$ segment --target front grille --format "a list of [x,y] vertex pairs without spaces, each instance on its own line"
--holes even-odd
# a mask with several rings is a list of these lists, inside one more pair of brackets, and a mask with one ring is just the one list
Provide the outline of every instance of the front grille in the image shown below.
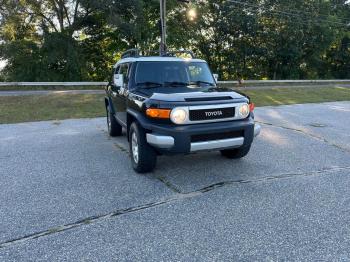
[[196,135],[192,135],[191,137],[191,141],[192,143],[197,142],[202,142],[216,140],[228,139],[233,138],[244,137],[244,131],[242,130],[238,130],[240,131],[233,131],[222,133],[203,134]]
[[185,101],[189,102],[204,101],[213,101],[226,100],[230,100],[234,99],[230,96],[223,96],[219,97],[197,97],[189,98],[185,98]]
[[229,118],[233,118],[235,115],[235,109],[234,107],[230,107],[228,108],[224,108],[208,109],[190,110],[189,115],[190,122],[191,121],[200,121],[222,119]]

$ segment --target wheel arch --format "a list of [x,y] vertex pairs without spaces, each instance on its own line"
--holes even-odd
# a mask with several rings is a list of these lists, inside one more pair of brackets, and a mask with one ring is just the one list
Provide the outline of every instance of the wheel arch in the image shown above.
[[110,98],[109,97],[105,97],[104,102],[105,100],[105,106],[107,110],[107,106],[108,107],[111,113],[114,114],[115,112],[113,106],[113,105]]
[[136,117],[134,116],[135,115],[129,112],[127,112],[127,128],[126,132],[127,136],[127,140],[129,141],[129,134],[130,128],[133,122],[136,122],[134,121],[138,122]]
[[130,127],[133,122],[137,122],[137,124],[147,132],[149,131],[147,128],[147,124],[146,126],[145,121],[142,116],[142,115],[139,111],[135,111],[135,110],[129,108],[127,111],[127,136],[129,140],[129,133]]

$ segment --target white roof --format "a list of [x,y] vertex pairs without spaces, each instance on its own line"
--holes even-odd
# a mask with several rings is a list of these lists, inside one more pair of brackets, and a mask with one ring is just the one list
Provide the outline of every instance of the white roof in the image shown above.
[[184,58],[174,57],[165,57],[155,56],[151,56],[149,57],[131,57],[122,59],[117,62],[114,66],[115,67],[117,67],[119,64],[126,63],[141,61],[152,62],[165,62],[176,61],[195,62],[206,62],[205,60],[199,59]]

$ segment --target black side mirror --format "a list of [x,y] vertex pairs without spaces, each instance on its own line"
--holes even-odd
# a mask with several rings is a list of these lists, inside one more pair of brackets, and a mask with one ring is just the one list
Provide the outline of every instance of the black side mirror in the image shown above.
[[116,86],[116,85],[112,83],[111,86],[111,90],[115,92],[118,92],[119,91],[121,87],[120,86]]

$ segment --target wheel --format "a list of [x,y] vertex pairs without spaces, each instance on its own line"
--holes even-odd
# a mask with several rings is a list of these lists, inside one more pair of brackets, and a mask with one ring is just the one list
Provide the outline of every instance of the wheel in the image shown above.
[[107,122],[108,132],[110,136],[115,137],[113,136],[118,136],[122,135],[122,127],[117,121],[114,116],[110,111],[107,105],[106,109],[107,117]]
[[135,121],[130,127],[129,136],[129,142],[131,158],[132,165],[135,171],[139,173],[144,173],[151,172],[155,168],[156,164],[157,156],[156,152],[153,147],[148,144],[146,140],[146,134],[143,128],[138,125]]
[[249,146],[237,148],[235,149],[231,149],[221,150],[221,155],[231,159],[237,159],[245,157],[249,152],[250,150],[251,145],[249,145]]

